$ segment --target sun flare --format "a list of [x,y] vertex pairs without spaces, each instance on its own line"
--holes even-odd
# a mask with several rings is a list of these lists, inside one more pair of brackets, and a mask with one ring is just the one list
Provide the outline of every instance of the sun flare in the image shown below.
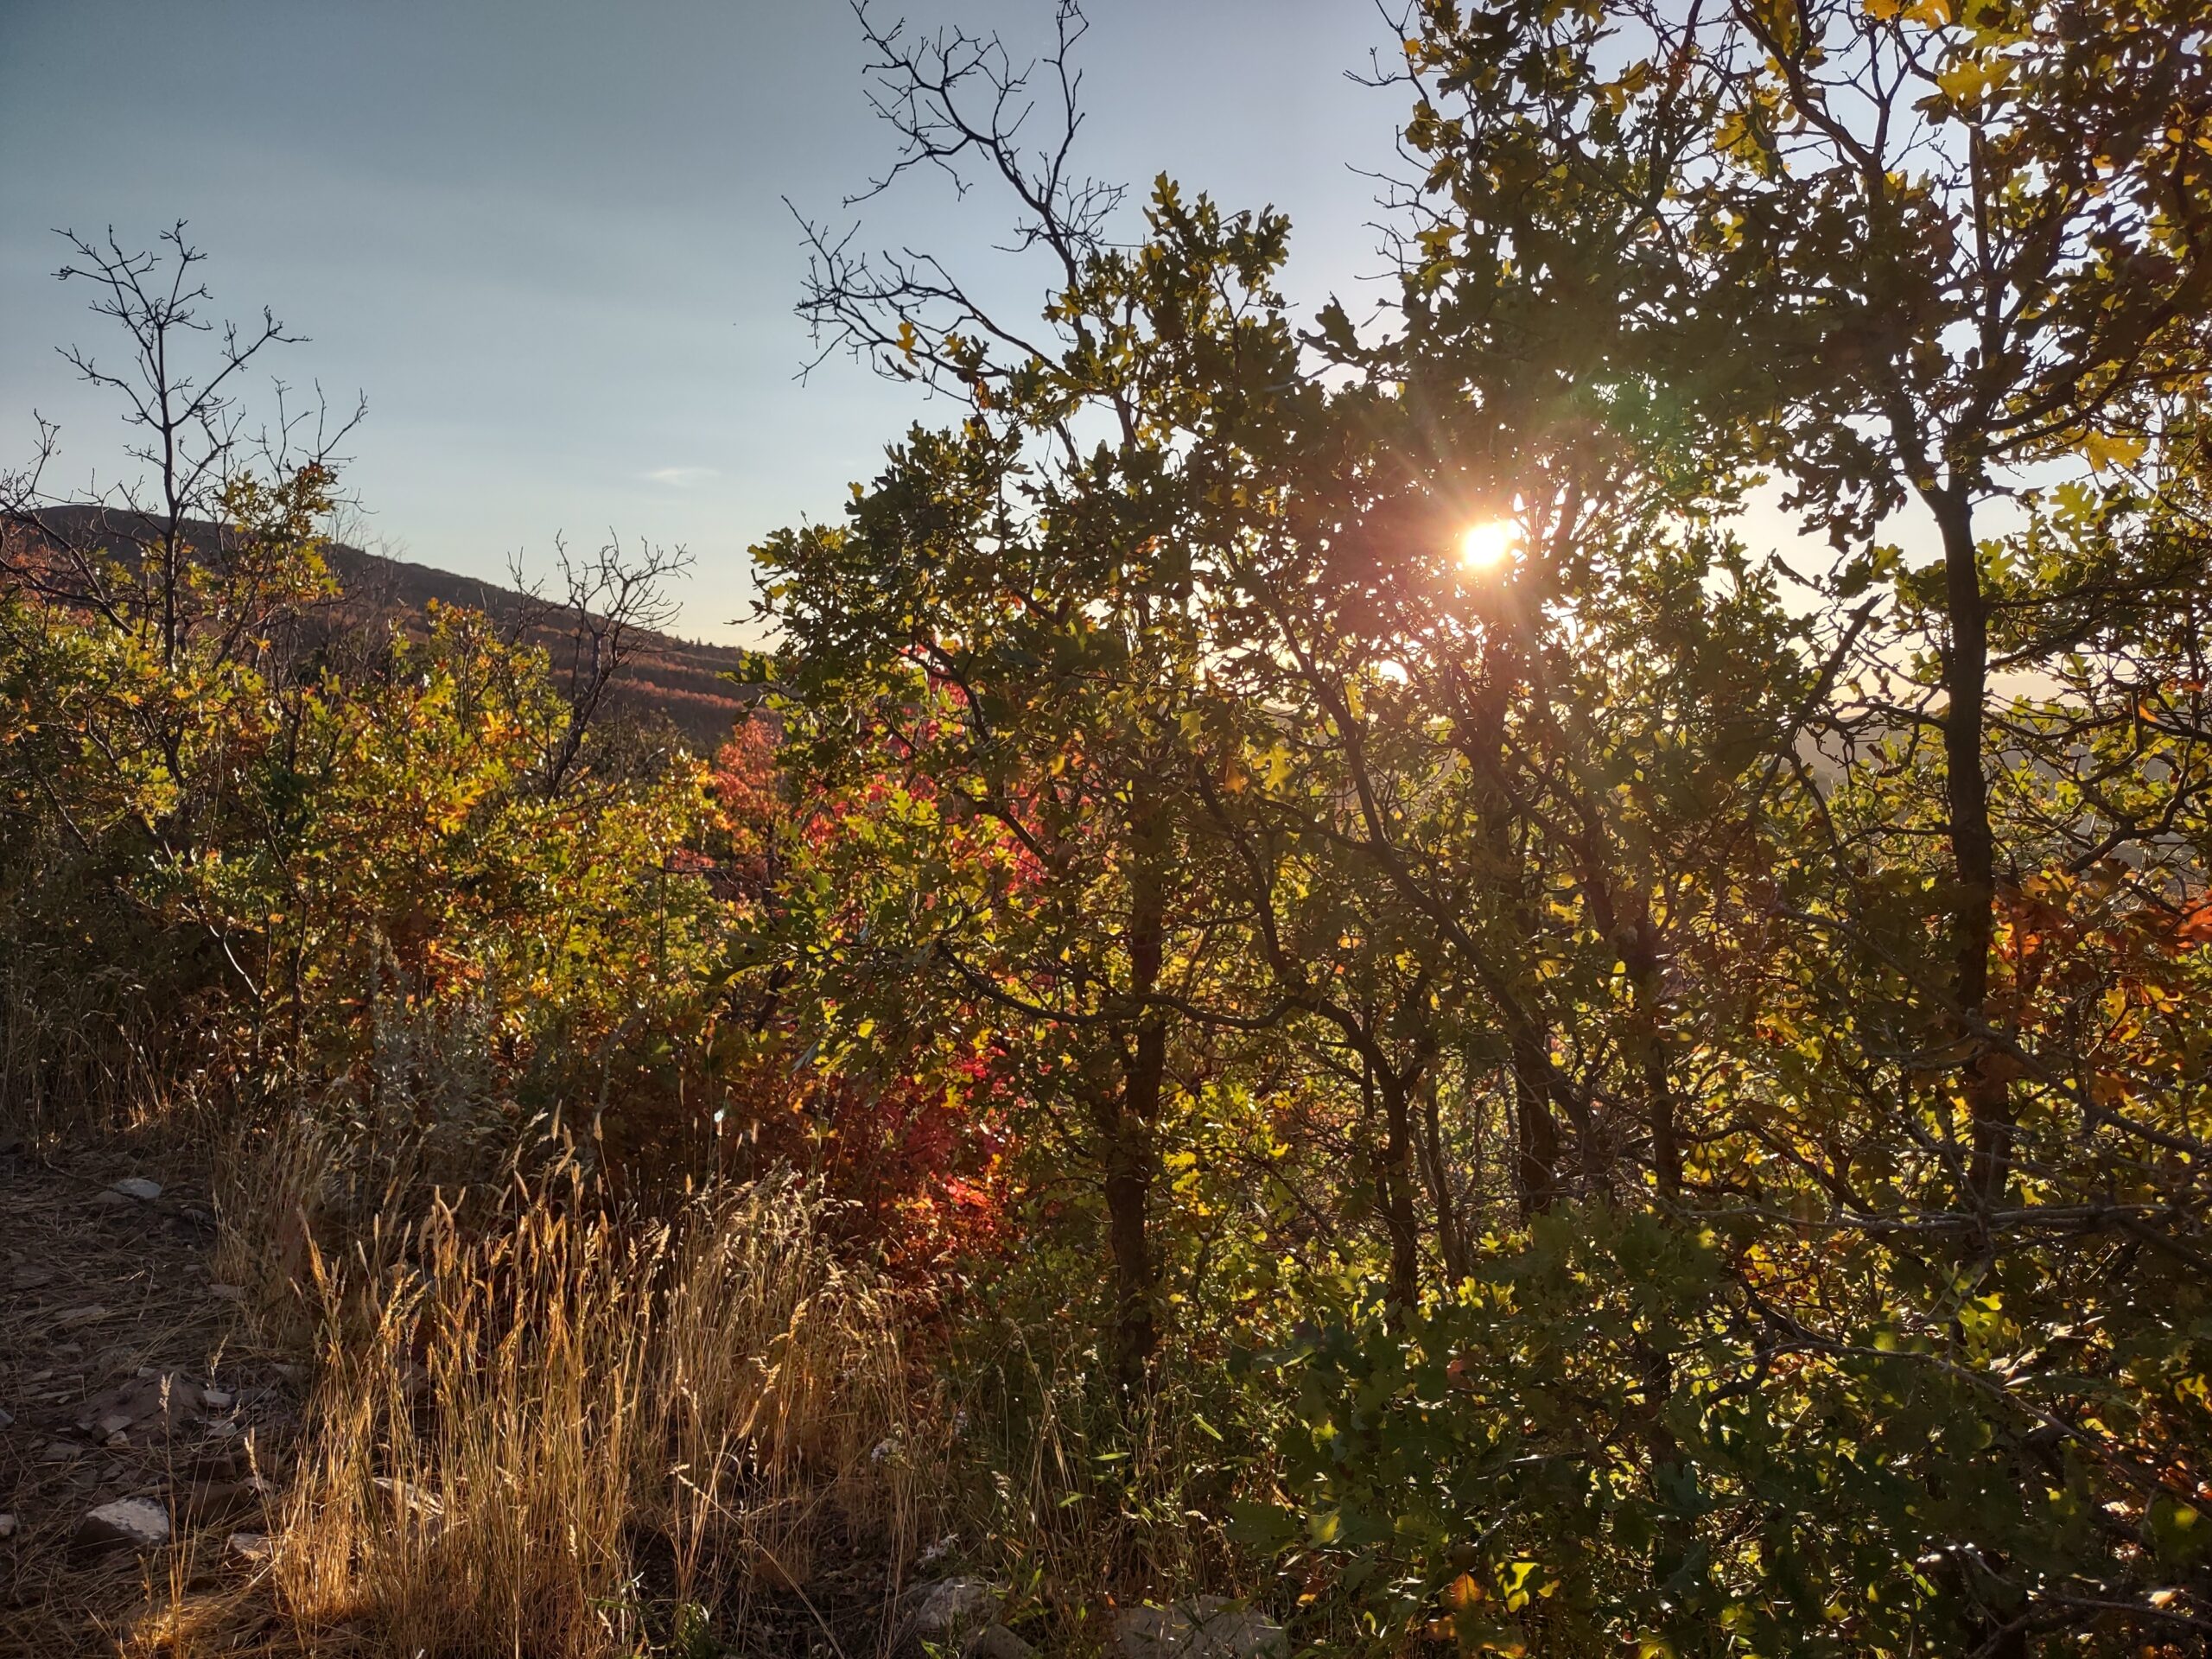
[[1470,524],[1462,534],[1459,557],[1463,569],[1478,573],[1492,569],[1509,560],[1520,547],[1522,531],[1512,519],[1499,518]]

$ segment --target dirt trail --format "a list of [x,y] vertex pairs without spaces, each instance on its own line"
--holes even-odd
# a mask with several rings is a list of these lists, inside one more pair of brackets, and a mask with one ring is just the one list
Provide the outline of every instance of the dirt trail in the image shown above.
[[237,1291],[213,1278],[213,1223],[202,1185],[133,1161],[125,1148],[32,1153],[0,1130],[0,1656],[110,1654],[150,1633],[149,1622],[187,1589],[203,1590],[253,1572],[254,1536],[264,1532],[271,1475],[295,1414],[296,1371],[244,1340]]

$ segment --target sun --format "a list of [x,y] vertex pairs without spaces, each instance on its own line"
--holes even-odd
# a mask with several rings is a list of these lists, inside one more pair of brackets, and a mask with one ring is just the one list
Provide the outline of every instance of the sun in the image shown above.
[[1485,520],[1470,525],[1462,532],[1459,558],[1463,569],[1473,572],[1488,571],[1508,561],[1519,549],[1522,538],[1519,525],[1510,518]]

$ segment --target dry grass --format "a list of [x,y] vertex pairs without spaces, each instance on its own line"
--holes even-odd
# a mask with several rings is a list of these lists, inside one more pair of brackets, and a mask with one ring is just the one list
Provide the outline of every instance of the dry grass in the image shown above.
[[56,1016],[53,984],[0,968],[0,1123],[21,1127],[35,1145],[134,1146],[146,1167],[204,1166],[219,1226],[207,1268],[219,1283],[243,1287],[241,1337],[315,1361],[300,1427],[278,1448],[279,1502],[267,1521],[273,1550],[251,1570],[224,1560],[220,1530],[146,1560],[135,1614],[123,1567],[56,1580],[54,1618],[100,1602],[103,1650],[135,1654],[531,1655],[564,1659],[667,1651],[804,1650],[811,1637],[853,1659],[885,1645],[901,1579],[944,1478],[943,1444],[920,1426],[917,1379],[901,1332],[912,1311],[837,1247],[821,1198],[792,1181],[708,1186],[651,1216],[614,1212],[567,1156],[559,1123],[518,1126],[480,1101],[313,1097],[218,1113],[198,1106],[141,1036],[108,1016],[95,987]]
[[702,1197],[672,1221],[641,1226],[533,1205],[506,1232],[473,1243],[442,1214],[423,1230],[415,1268],[389,1275],[370,1317],[337,1313],[327,1340],[322,1385],[273,1565],[276,1593],[304,1637],[365,1618],[382,1649],[411,1652],[589,1655],[634,1651],[651,1635],[656,1608],[713,1607],[741,1619],[744,1588],[762,1582],[804,1592],[817,1552],[869,1534],[880,1563],[903,1560],[913,1537],[912,1459],[877,1450],[909,1444],[908,1382],[893,1310],[865,1281],[841,1270],[805,1196],[782,1185]]
[[472,1237],[448,1210],[339,1271],[317,1262],[327,1311],[321,1363],[268,1566],[250,1592],[211,1603],[178,1597],[145,1644],[168,1652],[228,1650],[243,1637],[265,1651],[601,1656],[704,1643],[762,1646],[772,1627],[803,1618],[849,1654],[878,1648],[923,1519],[912,1387],[892,1298],[837,1260],[816,1198],[779,1183],[697,1195],[669,1221],[628,1221],[540,1199],[493,1233]]
[[143,1017],[128,977],[118,970],[75,972],[13,939],[0,939],[0,1122],[35,1142],[60,1138],[81,1139],[142,1131],[156,1116],[151,1103],[176,1098],[176,1091],[162,1087],[168,1071],[149,1020]]
[[303,1097],[219,1114],[154,1084],[161,1066],[117,1028],[72,1052],[63,1025],[10,1020],[0,1032],[0,1104],[47,1138],[130,1142],[204,1167],[217,1218],[209,1276],[244,1290],[235,1340],[315,1362],[299,1428],[268,1440],[281,1496],[266,1522],[272,1553],[250,1569],[225,1559],[220,1529],[149,1560],[138,1613],[105,1621],[105,1650],[133,1655],[599,1656],[824,1651],[850,1659],[889,1649],[898,1592],[918,1552],[942,1571],[982,1568],[1008,1585],[1025,1634],[1071,1650],[1096,1650],[1112,1599],[1172,1595],[1220,1575],[1214,1492],[1192,1491],[1187,1471],[1218,1452],[1171,1390],[1132,1421],[1102,1385],[1080,1333],[1018,1325],[969,1333],[971,1362],[925,1385],[904,1342],[918,1310],[850,1260],[821,1198],[791,1182],[709,1185],[655,1216],[611,1212],[606,1190],[580,1177],[558,1121],[519,1125],[464,1090],[455,1099]]

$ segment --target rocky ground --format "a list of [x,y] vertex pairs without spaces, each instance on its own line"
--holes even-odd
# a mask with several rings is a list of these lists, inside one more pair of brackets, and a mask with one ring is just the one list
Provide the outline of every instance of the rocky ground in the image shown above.
[[214,1279],[209,1256],[215,1230],[203,1188],[133,1161],[125,1150],[34,1154],[0,1131],[0,1655],[113,1654],[185,1593],[253,1573],[298,1394],[296,1371],[243,1338],[238,1291]]

